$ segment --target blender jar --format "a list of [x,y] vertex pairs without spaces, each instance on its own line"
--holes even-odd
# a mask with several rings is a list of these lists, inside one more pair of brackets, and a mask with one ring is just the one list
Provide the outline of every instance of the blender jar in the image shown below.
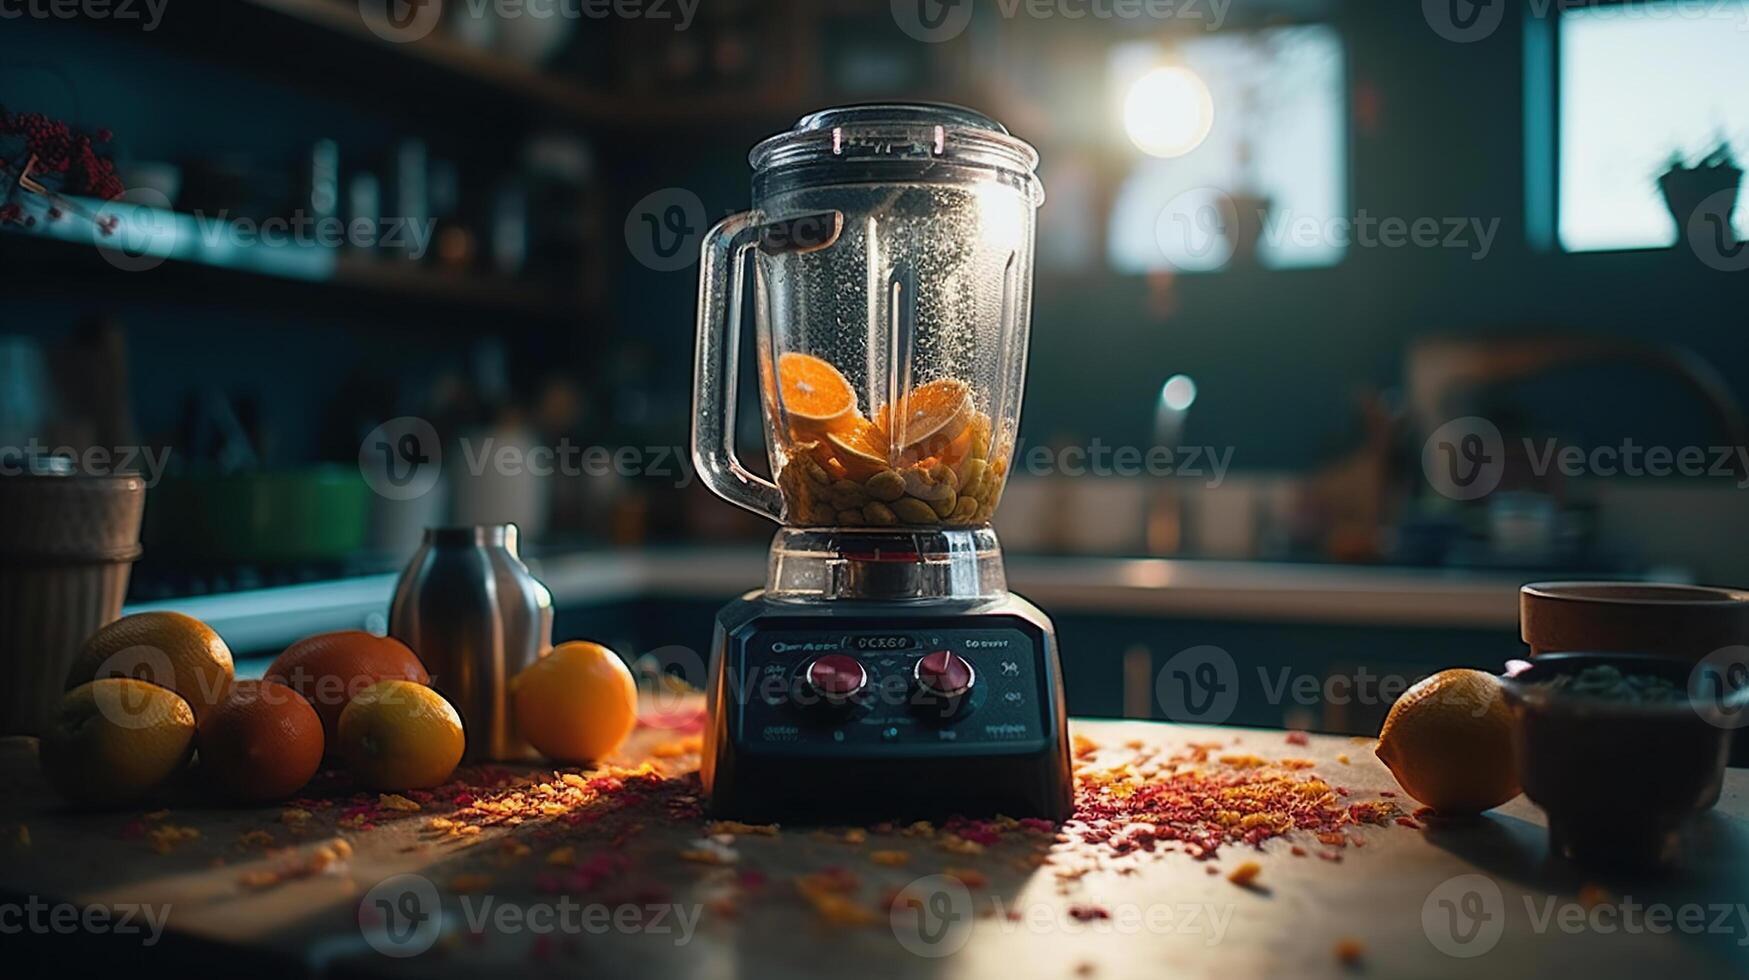
[[[831,109],[808,115],[789,132],[765,140],[753,149],[753,209],[724,219],[706,237],[701,273],[693,454],[706,485],[726,499],[792,527],[978,528],[989,524],[1009,471],[1021,403],[1029,329],[1035,212],[1043,197],[1034,149],[979,113],[945,105],[876,105]],[[745,263],[754,255],[757,368],[773,483],[746,470],[733,452],[735,386]]]

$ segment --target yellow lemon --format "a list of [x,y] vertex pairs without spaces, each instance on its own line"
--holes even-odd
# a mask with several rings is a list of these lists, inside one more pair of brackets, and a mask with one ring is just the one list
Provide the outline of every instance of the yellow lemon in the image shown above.
[[1433,675],[1412,686],[1393,705],[1380,732],[1376,753],[1411,797],[1445,815],[1473,814],[1496,807],[1516,797],[1521,791],[1513,750],[1513,720],[1499,678],[1478,670],[1452,669]]
[[104,678],[80,685],[65,694],[49,727],[40,740],[39,757],[44,775],[60,794],[75,802],[93,806],[120,806],[148,797],[186,767],[193,751],[196,723],[191,706],[172,690],[132,678]]
[[466,751],[462,720],[452,705],[433,689],[409,680],[385,680],[373,684],[354,696],[338,717],[337,753],[360,784],[386,791],[436,786],[449,778]]

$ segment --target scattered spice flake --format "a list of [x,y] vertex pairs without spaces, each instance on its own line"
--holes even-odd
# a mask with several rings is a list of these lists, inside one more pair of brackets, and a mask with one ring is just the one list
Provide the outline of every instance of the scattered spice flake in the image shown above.
[[275,840],[271,833],[260,829],[255,829],[244,832],[238,836],[238,844],[244,847],[268,847],[274,844]]
[[869,860],[877,864],[885,866],[903,866],[910,861],[911,856],[908,852],[897,850],[877,850],[869,853]]
[[1212,876],[1216,875],[1220,873],[1220,869],[1213,865],[1207,865],[1205,869],[1206,874]]
[[1073,734],[1072,739],[1072,752],[1076,759],[1084,759],[1098,752],[1101,747],[1096,741],[1082,734]]
[[1397,825],[1412,829],[1422,829],[1422,825],[1410,817],[1406,816],[1397,816],[1394,821]]
[[902,835],[912,837],[931,837],[937,832],[932,822],[921,820],[910,824],[899,831]]
[[1338,754],[1336,757],[1337,762],[1343,765],[1350,765],[1350,759],[1347,754]]
[[400,794],[386,793],[379,795],[378,804],[379,809],[405,812],[419,812],[422,808],[420,804]]
[[943,874],[958,880],[969,889],[976,889],[984,887],[988,884],[988,877],[982,872],[977,869],[951,866],[944,869]]
[[852,845],[859,845],[866,842],[867,838],[867,832],[859,828],[852,828],[845,831],[841,839],[844,843]]
[[1413,811],[1410,815],[1415,819],[1424,821],[1431,817],[1436,816],[1436,811],[1431,806],[1422,806]]
[[280,822],[289,825],[301,825],[311,819],[312,815],[309,810],[297,807],[290,807],[283,810],[280,815]]
[[830,869],[817,873],[800,876],[795,881],[797,890],[823,920],[832,925],[853,926],[868,925],[880,919],[873,910],[857,903],[852,896],[858,885],[857,879],[841,869]]
[[751,824],[730,820],[717,820],[706,825],[706,833],[710,835],[724,834],[756,836],[777,836],[780,829],[778,824]]
[[1394,798],[1398,795],[1392,791],[1380,791],[1378,795],[1386,799]]
[[943,836],[938,844],[942,849],[956,854],[969,855],[981,854],[986,849],[984,845],[976,841],[967,839],[956,834],[949,833]]
[[171,811],[168,809],[160,809],[143,814],[141,818],[148,822],[159,822],[165,820],[169,815]]
[[1304,746],[1309,745],[1310,740],[1308,734],[1303,731],[1291,731],[1286,735],[1286,739],[1287,744],[1299,746]]
[[739,860],[739,854],[735,850],[719,840],[711,838],[704,838],[693,842],[691,847],[679,852],[679,857],[683,860],[695,863],[719,865],[732,864]]
[[546,860],[547,864],[557,866],[569,866],[575,862],[575,848],[568,846],[555,849],[548,854]]
[[160,854],[169,854],[183,843],[200,838],[201,834],[197,828],[170,824],[161,824],[147,831],[146,836],[153,852]]
[[1227,879],[1230,883],[1242,887],[1251,887],[1253,883],[1261,873],[1262,867],[1260,863],[1255,861],[1245,861],[1227,875]]
[[1077,921],[1083,922],[1110,919],[1110,912],[1102,906],[1087,904],[1071,904],[1068,909],[1068,914]]
[[1302,857],[1306,856],[1308,852],[1301,846],[1294,845],[1290,848],[1290,852],[1293,856]]
[[1337,941],[1333,948],[1332,953],[1337,962],[1348,968],[1356,968],[1361,964],[1365,950],[1364,946],[1358,939],[1350,938],[1344,938]]

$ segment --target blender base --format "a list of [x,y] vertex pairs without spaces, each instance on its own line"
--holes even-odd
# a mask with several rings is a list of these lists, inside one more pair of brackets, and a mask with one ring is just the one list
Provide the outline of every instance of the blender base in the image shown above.
[[1068,818],[1074,804],[1059,653],[1052,624],[1036,607],[1011,593],[982,599],[912,602],[838,600],[814,603],[776,600],[757,590],[727,604],[717,615],[712,651],[702,775],[711,814],[750,821],[943,818],[951,815]]

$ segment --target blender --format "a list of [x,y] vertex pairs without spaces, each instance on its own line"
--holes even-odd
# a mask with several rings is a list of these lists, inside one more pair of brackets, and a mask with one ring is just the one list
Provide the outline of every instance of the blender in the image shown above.
[[[702,479],[718,496],[781,524],[771,544],[766,583],[725,605],[716,618],[707,693],[709,709],[701,773],[712,813],[746,819],[1001,814],[1061,819],[1071,812],[1072,788],[1058,645],[1048,617],[1006,587],[1002,555],[990,521],[1001,496],[1015,444],[1029,333],[1035,213],[1043,197],[1035,150],[984,115],[951,105],[853,105],[816,112],[751,150],[753,208],[718,222],[703,242],[698,313],[692,454]],[[734,450],[738,352],[751,256],[757,373],[771,481],[743,467]]]

